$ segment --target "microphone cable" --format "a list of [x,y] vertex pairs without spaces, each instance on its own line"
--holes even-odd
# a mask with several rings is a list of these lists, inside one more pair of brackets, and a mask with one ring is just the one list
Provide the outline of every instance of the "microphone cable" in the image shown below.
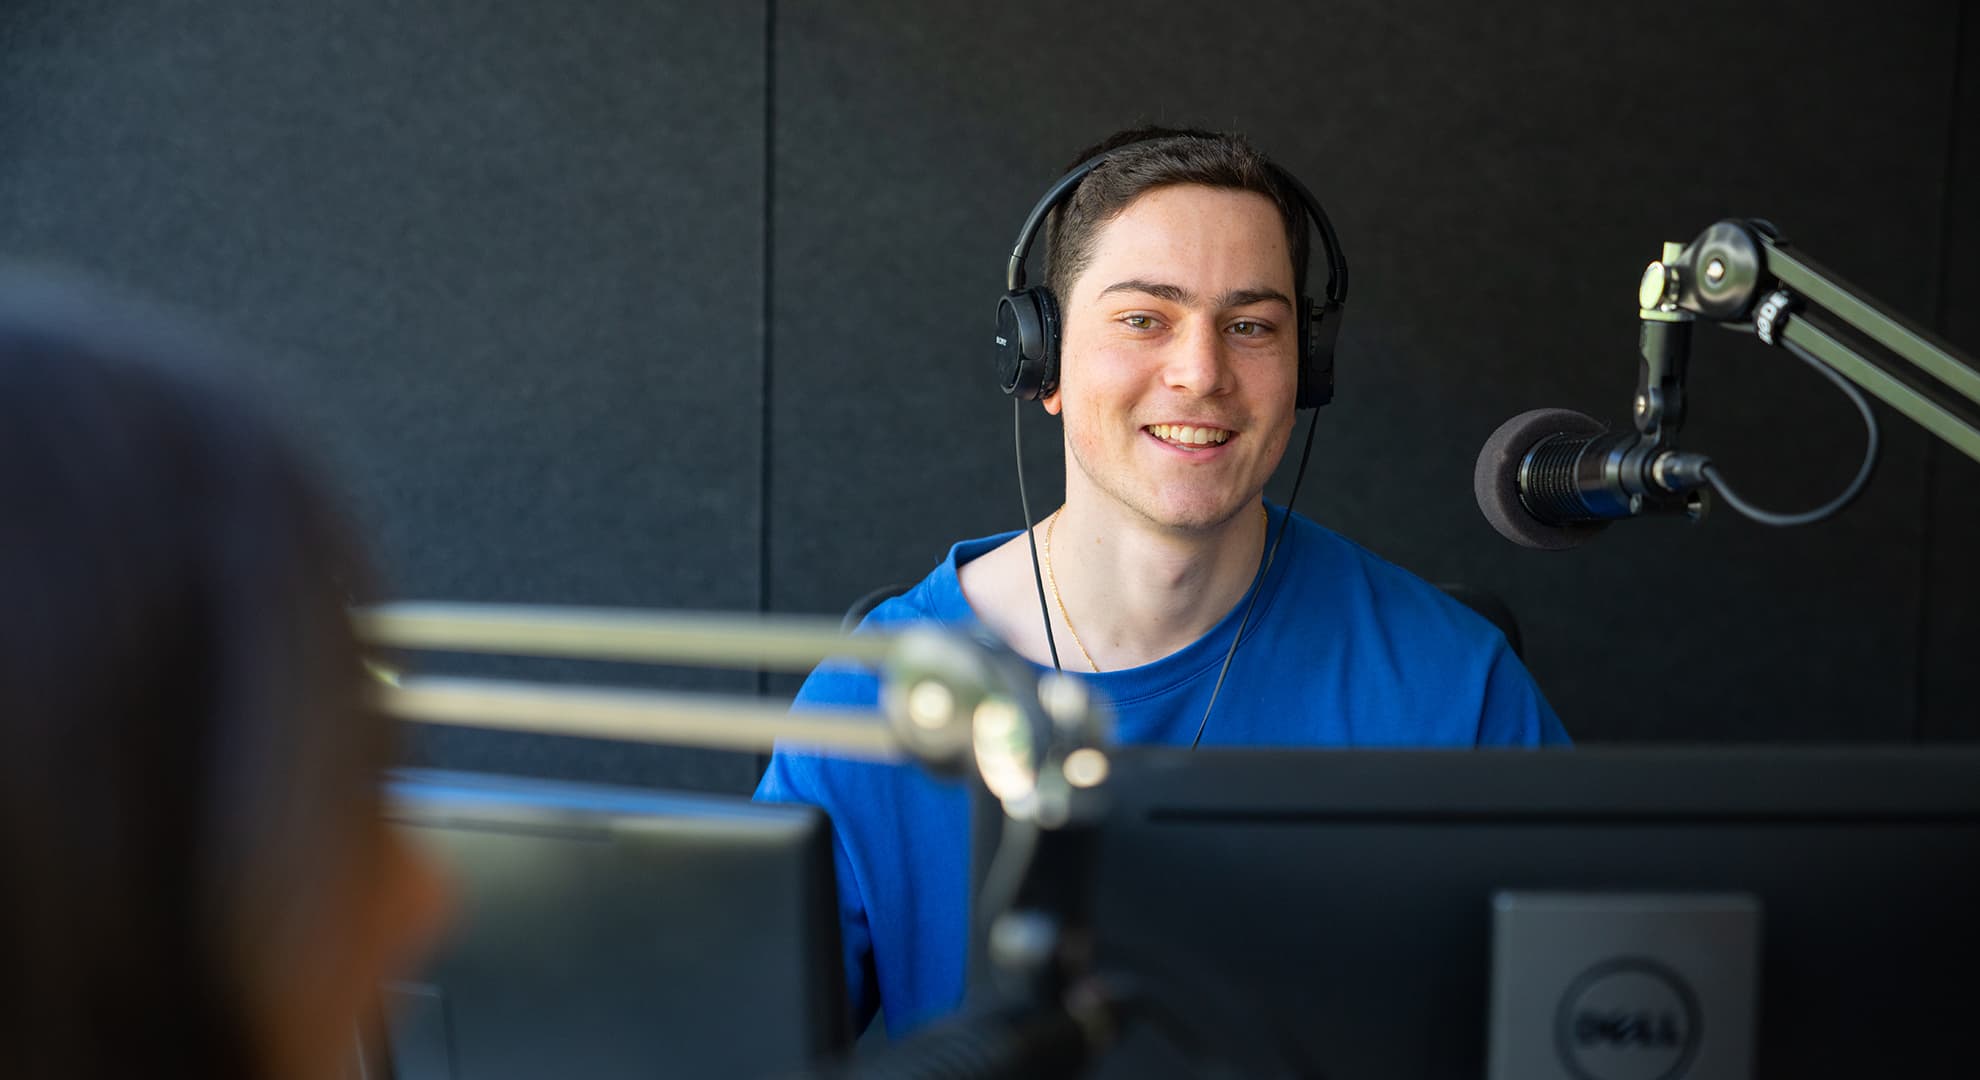
[[1857,408],[1866,426],[1867,442],[1864,458],[1855,477],[1843,492],[1827,504],[1802,513],[1784,514],[1760,509],[1737,495],[1708,456],[1704,459],[1698,471],[1734,510],[1756,522],[1774,527],[1790,527],[1818,522],[1836,514],[1855,500],[1869,480],[1879,455],[1880,428],[1868,401],[1860,390],[1845,378],[1800,346],[1783,340],[1782,346],[1797,358],[1814,369],[1841,390]]

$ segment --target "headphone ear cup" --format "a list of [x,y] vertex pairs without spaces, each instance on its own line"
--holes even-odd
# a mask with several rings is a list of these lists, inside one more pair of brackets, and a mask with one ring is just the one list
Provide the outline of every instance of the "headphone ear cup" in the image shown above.
[[1340,323],[1340,306],[1332,302],[1317,303],[1305,297],[1300,306],[1300,344],[1299,385],[1296,397],[1296,408],[1319,408],[1331,402],[1334,392],[1334,364],[1335,346]]
[[1042,328],[1039,362],[1041,372],[1037,397],[1047,397],[1056,392],[1060,373],[1061,319],[1055,296],[1049,288],[1038,286],[1034,290]]
[[995,341],[1000,389],[1006,394],[1026,400],[1034,400],[1052,393],[1056,388],[1058,369],[1059,319],[1056,303],[1048,288],[1033,286],[1006,293],[999,301]]

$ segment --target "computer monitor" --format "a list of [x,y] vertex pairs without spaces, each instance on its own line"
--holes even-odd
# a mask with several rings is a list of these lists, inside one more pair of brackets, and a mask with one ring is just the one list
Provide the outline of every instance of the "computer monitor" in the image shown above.
[[1183,1037],[1137,1022],[1094,1076],[1149,1078],[1188,1075],[1178,1043],[1244,1077],[1529,1078],[1912,1076],[1971,1074],[1976,1056],[1970,1033],[1980,1010],[1980,752],[1972,749],[1756,748],[1442,752],[1121,750],[1115,753],[1090,886],[1099,967],[1147,993]]
[[752,1077],[785,1073],[846,1048],[848,1032],[829,826],[816,808],[757,804],[731,797],[411,770],[393,774],[388,785],[388,819],[438,856],[453,877],[460,902],[456,923],[421,977],[388,988],[389,1059],[398,1080],[541,1080],[546,1077]]

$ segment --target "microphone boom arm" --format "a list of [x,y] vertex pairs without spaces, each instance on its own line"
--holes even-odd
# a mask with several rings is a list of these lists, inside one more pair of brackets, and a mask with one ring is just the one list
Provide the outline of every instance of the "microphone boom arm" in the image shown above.
[[[1928,331],[1889,310],[1794,248],[1765,221],[1728,219],[1712,225],[1675,252],[1672,245],[1645,272],[1638,300],[1647,324],[1697,317],[1736,328],[1750,327],[1765,344],[1796,347],[1976,461],[1980,461],[1980,364]],[[1666,403],[1681,420],[1682,398]],[[1871,348],[1859,348],[1850,338],[1852,334]],[[1681,391],[1681,360],[1674,381]],[[1644,401],[1639,394],[1639,431]]]
[[1049,672],[1042,678],[1006,647],[988,638],[922,624],[847,634],[833,621],[815,617],[461,603],[395,602],[353,611],[354,630],[367,645],[390,650],[441,651],[801,672],[826,663],[873,668],[881,687],[879,710],[789,710],[783,705],[750,697],[403,674],[376,660],[369,662],[381,681],[374,698],[381,709],[404,720],[737,750],[770,750],[780,740],[867,756],[905,756],[938,775],[977,772],[1010,813],[1050,830],[1075,817],[1076,791],[1098,784],[1079,782],[1111,742],[1110,714],[1075,681]]

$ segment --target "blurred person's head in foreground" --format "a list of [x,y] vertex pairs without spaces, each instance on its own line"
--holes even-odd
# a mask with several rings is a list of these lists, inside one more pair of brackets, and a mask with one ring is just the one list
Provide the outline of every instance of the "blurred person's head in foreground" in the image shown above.
[[363,667],[346,606],[366,593],[363,559],[312,474],[272,424],[221,385],[219,347],[167,318],[79,286],[0,267],[0,979],[0,1045],[11,1076],[197,1075],[306,1077],[334,1071],[381,979],[397,972],[437,930],[443,905],[434,872],[382,824],[380,781],[393,749],[389,722],[366,703]]

